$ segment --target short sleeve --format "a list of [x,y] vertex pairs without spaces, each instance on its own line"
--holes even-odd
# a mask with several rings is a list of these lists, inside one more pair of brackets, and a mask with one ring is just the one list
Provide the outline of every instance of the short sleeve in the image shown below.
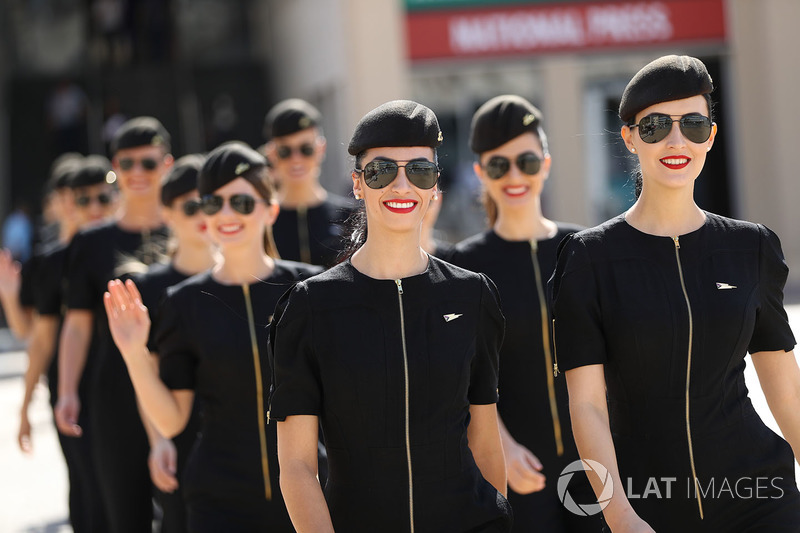
[[273,376],[270,397],[270,418],[280,420],[292,415],[313,415],[320,416],[322,412],[322,392],[319,367],[313,348],[312,316],[306,284],[301,282],[285,293],[277,303],[274,317],[269,329],[269,344],[268,353]]
[[68,309],[75,309],[94,310],[102,300],[102,294],[98,294],[93,283],[92,268],[95,263],[92,259],[92,252],[90,244],[84,233],[79,233],[74,236],[69,248],[68,259],[66,292],[65,301]]
[[788,275],[788,267],[785,262],[779,238],[776,234],[764,226],[759,224],[760,236],[759,271],[758,291],[759,297],[755,327],[748,348],[749,353],[756,353],[762,351],[776,351],[780,350],[789,351],[794,348],[796,341],[789,324],[788,317],[783,304],[783,291]]
[[22,307],[27,308],[33,308],[35,305],[35,285],[37,268],[41,260],[41,256],[34,256],[23,264],[20,274],[21,278],[19,294],[19,302]]
[[49,255],[43,257],[37,272],[34,293],[35,308],[40,315],[47,316],[59,316],[61,312],[63,293],[62,289],[64,281],[63,278],[63,263],[61,260],[63,251],[56,251]]
[[549,284],[553,313],[554,360],[560,370],[564,371],[583,366],[607,363],[607,358],[596,281],[589,254],[583,241],[577,235],[570,235],[560,243],[556,268]]
[[468,392],[469,403],[475,405],[495,404],[498,400],[498,384],[499,354],[504,335],[505,320],[500,308],[498,292],[493,282],[484,274],[480,274],[482,282],[481,287],[480,312],[476,338],[476,351],[471,364],[470,384]]
[[190,335],[183,325],[182,317],[179,311],[180,306],[176,304],[175,297],[168,291],[168,296],[163,299],[159,309],[157,321],[153,325],[156,334],[152,335],[150,344],[159,357],[160,377],[167,387],[173,390],[195,389],[197,364],[197,358],[190,342]]

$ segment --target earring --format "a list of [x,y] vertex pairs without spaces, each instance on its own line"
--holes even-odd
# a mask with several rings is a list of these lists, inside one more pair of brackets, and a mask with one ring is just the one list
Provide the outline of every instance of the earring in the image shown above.
[[357,193],[354,195],[356,200],[360,200],[361,199],[361,195]]
[[631,152],[634,153],[636,153],[636,149],[635,148],[631,148]]
[[435,201],[438,200],[439,196],[438,197],[438,193],[434,193],[433,197],[431,198]]

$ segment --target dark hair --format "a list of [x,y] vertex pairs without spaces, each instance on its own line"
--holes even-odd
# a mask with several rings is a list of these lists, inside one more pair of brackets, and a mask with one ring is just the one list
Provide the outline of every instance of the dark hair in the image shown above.
[[[258,193],[267,204],[271,203],[275,196],[274,186],[269,174],[267,167],[262,166],[253,168],[245,172],[238,177],[243,178],[255,188]],[[269,256],[275,259],[281,259],[274,240],[271,226],[266,226],[264,238],[264,249]]]
[[[488,225],[491,229],[497,220],[498,214],[498,208],[496,203],[490,196],[485,188],[483,188],[480,194],[480,200],[486,213]],[[547,137],[542,127],[538,126],[535,135],[539,141],[545,156],[549,154]],[[478,154],[478,162],[480,165],[480,154]]]
[[[343,249],[338,258],[338,262],[343,262],[350,258],[366,241],[368,232],[366,209],[363,204],[357,207],[347,219],[344,224],[345,228],[343,240]],[[363,168],[362,163],[366,153],[366,149],[355,156],[354,165],[354,169],[359,169]],[[433,161],[438,164],[438,153],[436,148],[432,148],[433,152]]]
[[[637,156],[634,154],[630,154],[634,161],[634,166],[632,172],[632,177],[634,184],[634,193],[636,200],[640,197],[643,185],[643,177],[640,163]],[[714,103],[709,93],[702,95],[707,103],[709,117],[713,123],[714,120]],[[627,125],[632,127],[632,123]]]

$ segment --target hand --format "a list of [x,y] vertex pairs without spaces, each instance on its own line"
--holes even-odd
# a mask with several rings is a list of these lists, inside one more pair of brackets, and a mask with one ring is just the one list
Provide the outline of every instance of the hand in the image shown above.
[[133,354],[140,353],[147,344],[150,327],[150,320],[147,308],[142,304],[141,295],[132,280],[127,280],[124,285],[120,280],[116,279],[108,282],[108,291],[104,295],[104,303],[112,336],[123,357],[127,360]]
[[626,513],[623,519],[615,524],[610,530],[614,533],[655,533],[653,528],[631,510],[629,513]]
[[10,251],[5,248],[0,251],[0,295],[7,296],[15,296],[19,293],[21,281],[21,267],[20,263],[14,260]]
[[546,477],[541,473],[542,465],[536,456],[528,449],[516,442],[504,443],[504,453],[506,462],[507,478],[508,485],[510,489],[519,494],[528,494],[542,490],[545,486]]
[[32,453],[33,449],[31,437],[31,427],[27,411],[27,407],[21,411],[20,422],[18,432],[18,444],[22,452],[26,454]]
[[151,447],[148,463],[151,479],[156,487],[163,492],[168,493],[174,492],[179,486],[176,476],[177,464],[177,451],[173,442],[169,439],[161,437],[155,445]]
[[77,422],[81,407],[80,401],[77,394],[64,394],[59,396],[55,409],[55,419],[57,427],[62,434],[72,437],[80,437],[83,431]]

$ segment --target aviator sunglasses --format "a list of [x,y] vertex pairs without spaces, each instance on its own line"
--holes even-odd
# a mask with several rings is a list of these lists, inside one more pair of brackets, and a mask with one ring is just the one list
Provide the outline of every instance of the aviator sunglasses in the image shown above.
[[83,195],[76,197],[75,204],[80,207],[85,207],[89,206],[92,202],[96,202],[102,206],[107,206],[112,202],[112,198],[110,194],[101,193],[96,196]]
[[[372,189],[382,189],[394,181],[400,168],[405,168],[407,178],[413,185],[421,189],[430,189],[435,186],[438,180],[440,169],[437,164],[427,160],[399,161],[381,159],[368,162],[363,169],[355,168],[355,172],[363,173],[366,185]],[[399,166],[398,162],[407,163]]]
[[187,217],[191,217],[198,213],[202,207],[202,202],[199,200],[186,200],[181,206],[182,211]]
[[[489,178],[496,180],[501,178],[511,169],[511,163],[510,159],[504,156],[495,155],[491,157],[487,163],[483,166]],[[535,175],[541,170],[542,160],[539,156],[532,152],[525,152],[518,155],[515,160],[516,167],[523,173],[529,175]]]
[[629,125],[630,128],[638,128],[640,137],[645,143],[653,144],[661,141],[666,138],[671,130],[673,122],[678,122],[680,130],[684,137],[695,144],[699,144],[708,140],[710,136],[713,124],[710,118],[696,113],[681,116],[679,120],[674,120],[670,115],[656,114],[647,115],[640,120],[638,124]]
[[[248,194],[233,194],[228,199],[231,209],[238,213],[245,215],[249,215],[254,211],[257,200],[252,196]],[[219,195],[207,195],[202,198],[201,206],[202,211],[207,215],[213,215],[219,212],[222,208],[226,199]]]
[[[142,169],[146,171],[152,171],[156,169],[158,165],[158,160],[151,158],[143,158],[138,160],[138,163],[140,164]],[[137,160],[132,158],[120,158],[119,161],[119,167],[124,171],[131,171],[137,162]]]
[[286,145],[277,147],[276,151],[278,158],[283,159],[289,159],[293,153],[297,152],[301,155],[305,157],[311,157],[314,153],[314,146],[309,143],[305,143],[295,148]]

